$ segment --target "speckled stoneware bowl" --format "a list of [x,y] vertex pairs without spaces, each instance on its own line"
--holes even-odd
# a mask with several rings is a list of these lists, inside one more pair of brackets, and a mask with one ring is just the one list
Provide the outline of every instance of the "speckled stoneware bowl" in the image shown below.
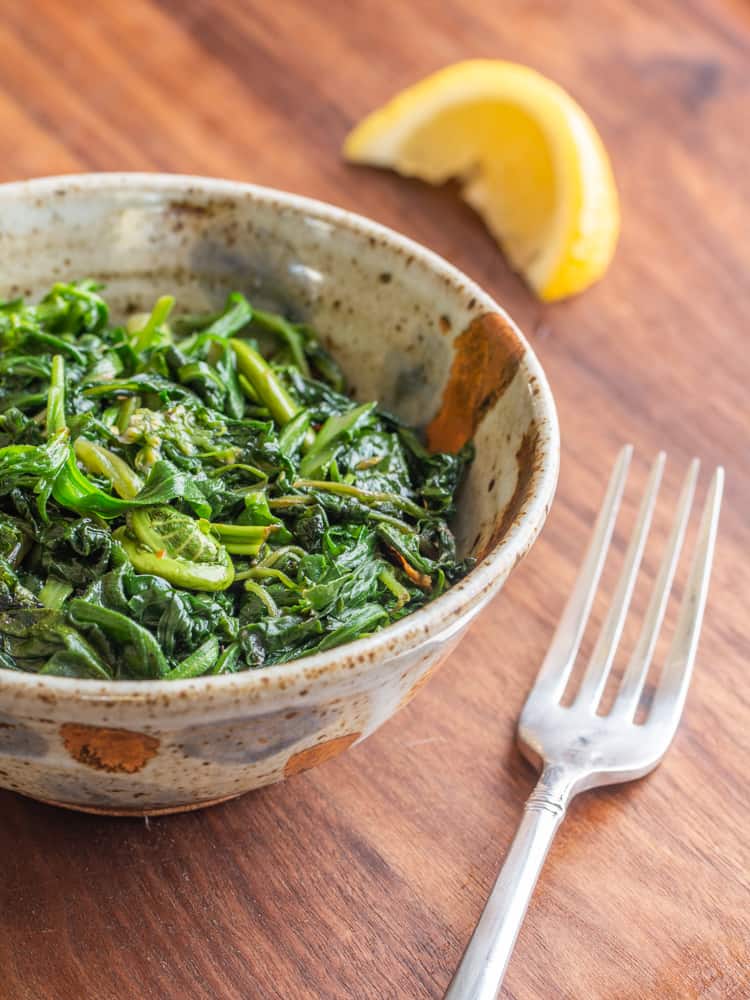
[[538,361],[510,318],[487,294],[436,255],[389,230],[356,215],[300,197],[237,183],[180,176],[105,174],[44,179],[0,186],[0,297],[35,296],[57,279],[91,276],[107,282],[107,294],[122,312],[148,307],[160,293],[177,292],[180,304],[192,310],[213,307],[232,289],[244,290],[255,303],[284,307],[313,324],[343,366],[356,397],[377,399],[409,423],[425,427],[430,446],[452,451],[474,436],[477,454],[461,492],[455,528],[461,553],[477,556],[477,566],[456,586],[425,608],[369,638],[288,664],[230,675],[175,682],[101,682],[37,676],[0,670],[0,786],[71,808],[115,814],[169,813],[222,801],[322,763],[369,735],[406,703],[454,647],[470,621],[498,590],[539,533],[552,500],[558,471],[559,441],[554,402]]

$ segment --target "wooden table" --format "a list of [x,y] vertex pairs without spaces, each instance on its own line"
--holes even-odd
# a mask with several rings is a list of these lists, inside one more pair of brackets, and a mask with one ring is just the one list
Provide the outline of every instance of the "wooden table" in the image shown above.
[[[520,1000],[739,1000],[750,996],[748,599],[750,595],[749,397],[750,151],[747,138],[750,79],[750,8],[739,0],[640,0],[381,3],[374,0],[267,2],[6,0],[0,25],[0,174],[3,180],[70,171],[124,169],[192,172],[256,181],[327,199],[395,226],[449,258],[495,294],[526,330],[548,373],[559,406],[563,443],[560,491],[543,537],[441,672],[410,707],[365,744],[324,767],[220,808],[150,822],[98,819],[56,810],[0,793],[0,996],[5,1000],[440,998],[493,880],[534,777],[513,746],[514,722],[569,589],[610,464],[621,443],[632,439],[639,455],[627,515],[631,520],[648,458],[663,446],[671,453],[658,535],[662,535],[688,456],[727,466],[727,490],[708,614],[683,725],[664,767],[644,782],[578,800],[554,847],[515,952],[503,996]],[[541,306],[511,273],[480,223],[453,193],[342,164],[338,150],[346,131],[361,115],[424,73],[469,55],[498,56],[530,63],[566,86],[589,109],[612,153],[623,202],[624,230],[614,266],[601,285],[566,305]]]

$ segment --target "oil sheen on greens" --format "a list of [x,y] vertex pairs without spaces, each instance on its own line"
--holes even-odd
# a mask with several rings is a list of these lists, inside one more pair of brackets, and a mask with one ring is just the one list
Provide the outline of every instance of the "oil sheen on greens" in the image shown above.
[[85,281],[55,285],[36,306],[17,300],[0,303],[0,667],[43,674],[100,679],[178,679],[258,668],[328,649],[372,633],[428,602],[467,571],[468,563],[458,561],[449,524],[462,471],[471,454],[428,454],[417,434],[370,402],[359,406],[347,396],[341,372],[309,327],[254,308],[241,293],[230,294],[222,311],[209,315],[176,315],[172,296],[159,299],[150,314],[132,316],[125,326],[113,325],[99,285]]

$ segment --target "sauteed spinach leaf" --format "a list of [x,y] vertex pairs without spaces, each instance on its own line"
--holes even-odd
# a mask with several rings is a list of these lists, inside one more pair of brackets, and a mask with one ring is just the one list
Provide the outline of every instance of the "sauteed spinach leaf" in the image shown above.
[[457,454],[429,454],[418,434],[373,403],[357,404],[346,395],[343,374],[310,327],[254,308],[240,292],[229,295],[223,309],[211,315],[174,315],[174,298],[162,296],[150,312],[115,324],[98,284],[85,281],[56,284],[37,305],[19,299],[0,303],[0,668],[100,679],[178,679],[273,665],[365,636],[422,606],[467,572],[468,562],[458,560],[448,522],[471,447]]

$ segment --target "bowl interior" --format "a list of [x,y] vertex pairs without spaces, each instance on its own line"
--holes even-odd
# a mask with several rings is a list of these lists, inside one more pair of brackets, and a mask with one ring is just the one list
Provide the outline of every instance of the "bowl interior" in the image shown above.
[[462,490],[455,528],[461,554],[485,555],[523,511],[552,432],[542,425],[555,417],[551,397],[530,351],[507,316],[479,289],[432,254],[389,231],[350,214],[303,199],[248,186],[186,178],[139,175],[103,175],[86,178],[63,178],[1,186],[0,297],[37,296],[56,280],[93,277],[107,284],[106,294],[120,314],[149,307],[159,294],[174,293],[180,307],[191,311],[216,307],[230,290],[240,290],[258,305],[282,310],[313,325],[343,367],[355,397],[375,400],[408,423],[424,428],[431,447],[454,451],[473,435],[477,453]]

